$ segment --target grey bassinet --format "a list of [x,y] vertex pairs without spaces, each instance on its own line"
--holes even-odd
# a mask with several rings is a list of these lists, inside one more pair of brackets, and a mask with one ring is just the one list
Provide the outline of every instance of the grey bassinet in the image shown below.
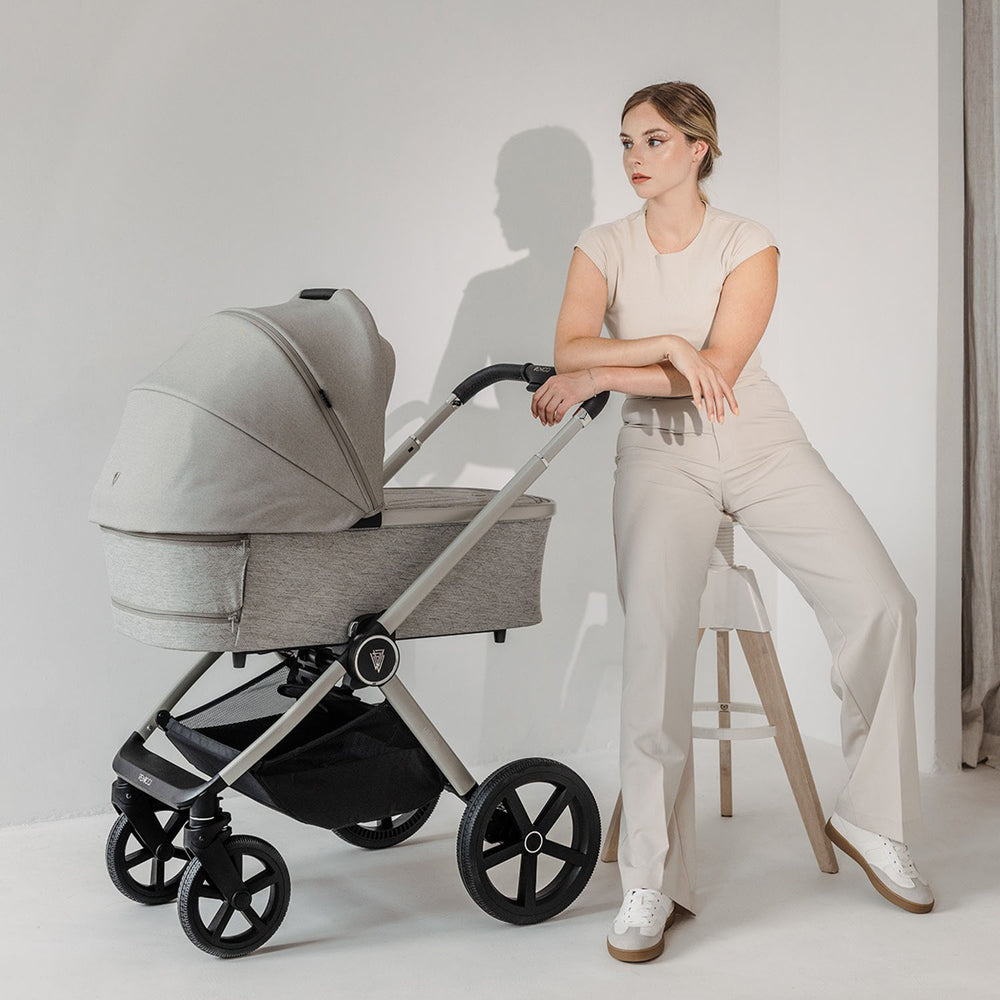
[[[352,619],[386,609],[494,495],[493,491],[450,488],[388,489],[383,492],[384,413],[395,370],[392,348],[378,333],[367,309],[349,290],[339,290],[327,300],[295,298],[279,306],[225,311],[209,318],[172,358],[130,392],[121,427],[94,494],[90,518],[102,526],[115,623],[120,631],[155,646],[204,651],[256,651],[342,642]],[[545,498],[523,495],[398,627],[397,638],[499,630],[538,623],[542,555],[554,504]]]

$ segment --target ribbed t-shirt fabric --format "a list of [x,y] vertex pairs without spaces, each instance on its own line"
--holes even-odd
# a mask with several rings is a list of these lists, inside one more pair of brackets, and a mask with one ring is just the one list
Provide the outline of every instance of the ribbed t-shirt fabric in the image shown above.
[[[666,334],[682,336],[700,351],[709,345],[709,335],[726,277],[739,264],[768,246],[778,246],[771,232],[760,223],[707,205],[700,231],[684,250],[662,254],[655,249],[646,230],[645,206],[624,218],[586,229],[575,244],[592,260],[607,280],[608,295],[605,325],[614,339],[636,339]],[[758,348],[754,349],[733,389],[765,377]]]

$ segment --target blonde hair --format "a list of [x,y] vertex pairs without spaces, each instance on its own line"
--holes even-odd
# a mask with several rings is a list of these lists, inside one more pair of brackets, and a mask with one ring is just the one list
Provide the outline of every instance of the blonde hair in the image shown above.
[[680,81],[672,81],[647,86],[637,91],[626,101],[622,113],[622,120],[629,111],[642,103],[650,103],[665,120],[683,134],[689,142],[701,140],[707,144],[708,148],[699,166],[698,179],[698,193],[704,204],[710,204],[700,182],[711,175],[715,158],[722,156],[718,143],[715,106],[707,94],[694,84]]

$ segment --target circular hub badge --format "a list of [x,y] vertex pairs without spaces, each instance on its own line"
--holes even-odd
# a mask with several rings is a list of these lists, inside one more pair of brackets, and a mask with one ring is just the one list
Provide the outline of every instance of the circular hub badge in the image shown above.
[[377,635],[366,638],[358,645],[353,654],[354,673],[359,680],[368,685],[378,686],[388,681],[395,674],[398,663],[398,649],[392,638]]

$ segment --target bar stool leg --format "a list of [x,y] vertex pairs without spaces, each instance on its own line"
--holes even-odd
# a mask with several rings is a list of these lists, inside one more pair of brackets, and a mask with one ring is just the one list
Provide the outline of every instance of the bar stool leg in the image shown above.
[[839,869],[832,845],[825,833],[825,819],[779,665],[770,632],[755,632],[736,629],[753,679],[769,722],[776,730],[775,740],[805,828],[821,871],[835,874]]
[[[730,688],[729,635],[728,630],[720,630],[716,632],[717,640],[717,671],[718,699],[720,706],[718,726],[722,728],[731,728],[731,715],[729,711],[729,704],[731,699]],[[720,814],[724,817],[733,817],[732,766],[732,741],[719,739],[720,790]]]
[[620,831],[620,823],[622,803],[622,796],[620,790],[617,799],[600,857],[601,862],[617,862]]

